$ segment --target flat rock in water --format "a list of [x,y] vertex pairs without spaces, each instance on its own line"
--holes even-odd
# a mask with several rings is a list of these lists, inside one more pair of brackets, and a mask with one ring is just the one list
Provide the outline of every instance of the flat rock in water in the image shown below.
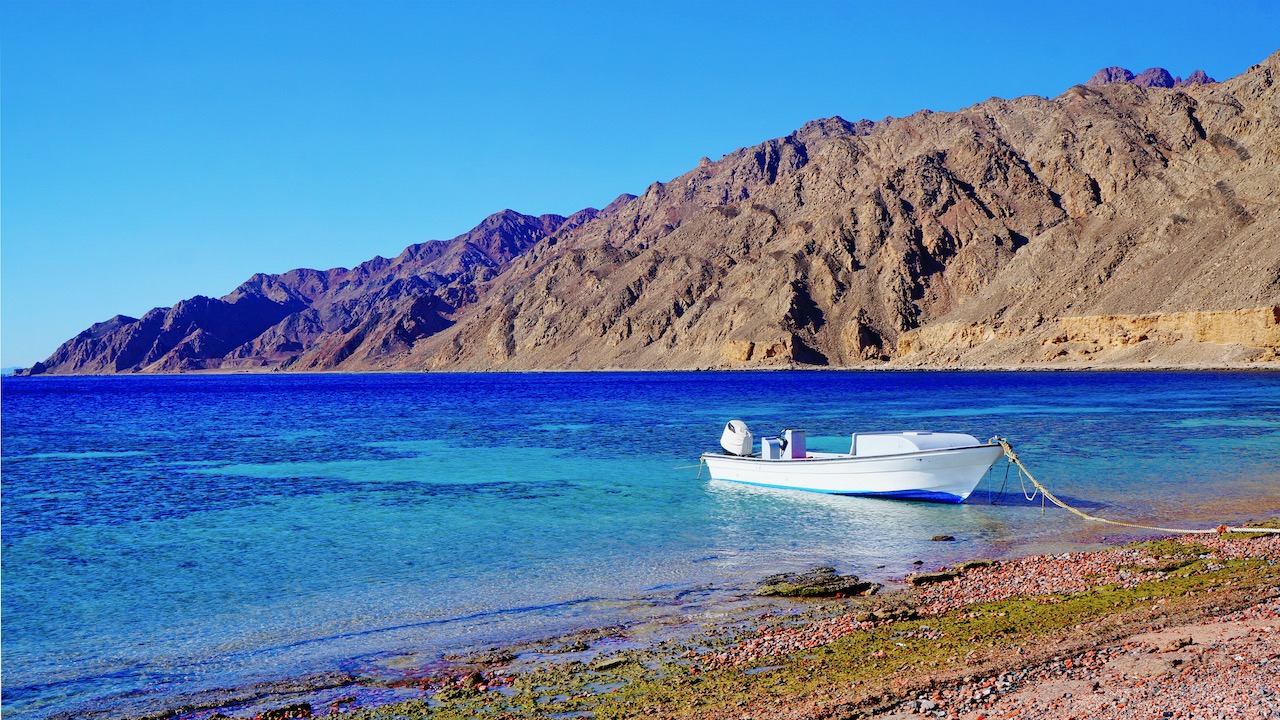
[[802,573],[787,573],[766,577],[754,594],[758,596],[794,597],[831,597],[841,595],[846,596],[874,594],[881,586],[877,583],[861,581],[856,575],[838,575],[833,568],[821,567]]
[[957,577],[957,573],[949,571],[932,573],[924,573],[912,576],[910,580],[913,586],[920,586],[948,581]]
[[932,537],[932,541],[954,541],[956,537],[949,535],[936,535]]

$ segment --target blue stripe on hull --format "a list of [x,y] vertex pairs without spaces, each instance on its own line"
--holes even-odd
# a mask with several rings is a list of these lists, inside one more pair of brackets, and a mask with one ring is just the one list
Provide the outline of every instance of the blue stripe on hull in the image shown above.
[[950,493],[922,490],[910,490],[883,492],[844,492],[760,483],[749,482],[717,478],[712,478],[723,481],[768,488],[848,496],[908,500],[956,504],[964,502],[964,498]]

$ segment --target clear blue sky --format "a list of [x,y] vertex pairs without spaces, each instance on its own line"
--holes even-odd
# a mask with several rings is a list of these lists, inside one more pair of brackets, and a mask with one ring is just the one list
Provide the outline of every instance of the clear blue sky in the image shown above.
[[1238,74],[1280,48],[1280,2],[1190,3],[738,2],[548,3],[432,2],[0,0],[0,365],[29,365],[93,322],[121,313],[134,316],[196,294],[222,296],[253,273],[352,265],[376,255],[394,256],[410,243],[453,237],[499,209],[567,214],[685,172],[699,160],[788,133],[810,119],[838,114],[850,120],[961,108],[992,96],[1056,95],[1104,66],[1165,67],[1178,76],[1199,68],[1220,79]]

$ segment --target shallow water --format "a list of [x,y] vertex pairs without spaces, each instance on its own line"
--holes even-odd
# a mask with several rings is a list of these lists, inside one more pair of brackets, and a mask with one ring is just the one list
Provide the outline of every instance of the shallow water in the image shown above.
[[[13,719],[94,708],[126,711],[201,690],[337,669],[360,672],[392,664],[397,653],[429,658],[445,651],[630,620],[653,605],[701,608],[748,588],[763,574],[827,564],[870,578],[902,578],[919,558],[933,566],[974,557],[1091,543],[1116,531],[1022,501],[1015,477],[1000,505],[988,505],[988,487],[1000,487],[1004,463],[965,505],[935,505],[760,489],[698,478],[697,455],[715,447],[724,420],[742,417],[758,435],[790,427],[807,428],[812,449],[846,450],[852,430],[938,429],[1009,437],[1036,475],[1065,499],[1106,517],[1176,525],[1233,522],[1280,515],[1280,373],[911,373],[773,372],[765,373],[632,373],[6,378],[3,383],[3,713]],[[956,543],[929,542],[937,533],[957,536]]]

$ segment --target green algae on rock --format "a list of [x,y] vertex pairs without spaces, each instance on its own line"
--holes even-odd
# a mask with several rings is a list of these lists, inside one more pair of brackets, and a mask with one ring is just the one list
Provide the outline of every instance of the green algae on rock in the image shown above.
[[872,595],[881,587],[878,583],[862,581],[855,575],[838,575],[833,567],[817,567],[805,573],[785,573],[766,577],[754,594],[758,596],[772,597],[819,598],[842,596],[848,597]]

